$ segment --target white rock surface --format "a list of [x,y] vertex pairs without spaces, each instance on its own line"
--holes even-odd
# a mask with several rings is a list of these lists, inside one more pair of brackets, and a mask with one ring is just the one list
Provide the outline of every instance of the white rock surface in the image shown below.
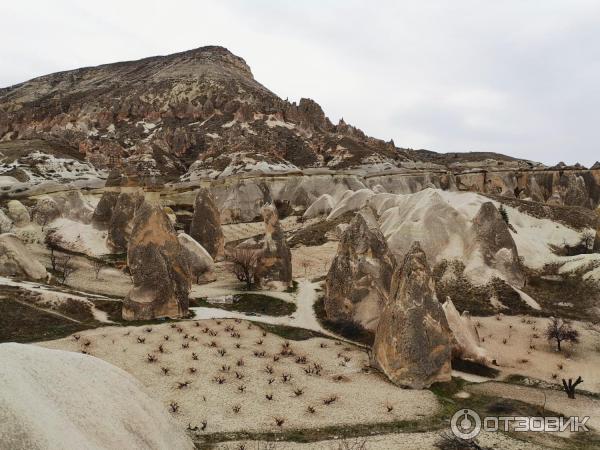
[[177,237],[180,243],[187,252],[190,258],[191,265],[191,269],[194,275],[197,276],[210,271],[214,270],[214,263],[213,259],[207,251],[199,243],[186,233],[179,233]]
[[332,196],[328,194],[322,194],[318,199],[313,202],[305,212],[302,216],[306,219],[314,218],[328,215],[334,207],[334,200]]
[[47,240],[54,243],[61,248],[73,252],[82,253],[89,256],[97,257],[113,253],[107,242],[107,232],[96,228],[90,224],[86,224],[68,219],[63,217],[52,222],[48,229],[47,236]]
[[0,234],[9,232],[12,230],[13,226],[12,220],[0,209]]
[[7,203],[8,211],[8,215],[12,220],[17,227],[22,227],[27,226],[30,222],[30,216],[29,212],[25,206],[21,202],[17,200],[12,200]]
[[128,373],[98,358],[76,353],[41,348],[31,345],[6,343],[0,345],[0,447],[13,450],[72,449],[194,449],[192,442],[169,415],[164,406],[150,397],[144,387]]
[[456,342],[455,348],[456,352],[461,358],[471,360],[485,364],[490,363],[486,351],[480,344],[479,336],[476,328],[471,319],[470,315],[465,310],[461,316],[449,297],[442,306],[447,320]]
[[16,235],[10,233],[0,234],[0,275],[11,276],[23,276],[30,279],[37,280],[44,280],[48,277],[45,267],[37,261]]

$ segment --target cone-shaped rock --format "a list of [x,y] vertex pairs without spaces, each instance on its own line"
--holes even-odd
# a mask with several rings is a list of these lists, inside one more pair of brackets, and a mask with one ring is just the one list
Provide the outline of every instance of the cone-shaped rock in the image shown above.
[[426,257],[418,242],[414,242],[402,263],[394,272],[389,299],[382,313],[377,329],[372,354],[372,364],[378,368],[394,383],[400,386],[418,389],[426,388],[437,381],[449,381],[451,377],[452,336],[443,309],[435,294],[434,283]]
[[510,233],[507,223],[504,221],[500,212],[492,202],[486,202],[481,205],[480,209],[473,220],[473,226],[476,236],[476,240],[479,245],[485,264],[494,268],[504,275],[508,282],[521,287],[524,283],[524,277],[519,260],[519,254],[515,243]]
[[145,320],[163,317],[182,317],[188,314],[188,296],[191,285],[190,262],[178,239],[173,226],[161,207],[144,202],[136,211],[129,243],[127,259],[133,279],[134,286],[123,303],[123,319],[128,320]]
[[190,228],[190,236],[200,244],[210,255],[214,259],[224,255],[224,236],[222,231],[220,213],[209,190],[201,187],[195,199],[194,213]]
[[277,211],[274,205],[269,204],[262,207],[261,211],[265,226],[265,236],[260,258],[259,260],[258,277],[263,285],[270,282],[280,282],[284,285],[289,286],[292,282],[292,269],[291,252],[280,224]]
[[374,331],[377,327],[381,312],[386,302],[388,293],[395,264],[394,258],[371,210],[366,208],[357,213],[342,235],[337,252],[327,275],[326,283],[325,309],[328,319],[336,321],[350,321],[359,323],[365,328]]

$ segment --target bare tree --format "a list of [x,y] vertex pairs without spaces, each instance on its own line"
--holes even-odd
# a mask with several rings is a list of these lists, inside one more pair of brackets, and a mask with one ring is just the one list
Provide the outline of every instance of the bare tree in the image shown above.
[[236,248],[227,255],[227,257],[230,263],[230,271],[236,276],[239,281],[246,283],[247,289],[251,289],[257,280],[258,265],[259,259],[259,253],[257,250],[245,248]]
[[567,394],[569,399],[575,399],[575,390],[577,385],[583,382],[583,380],[580,375],[575,381],[574,383],[570,377],[568,380],[562,379],[563,388]]
[[95,279],[98,280],[99,278],[99,274],[101,271],[106,265],[106,263],[101,259],[100,258],[92,260],[92,267],[95,274]]
[[552,317],[545,332],[545,335],[548,341],[555,341],[557,345],[557,350],[561,352],[561,342],[566,341],[574,343],[579,343],[579,333],[577,330],[573,329],[569,321]]
[[57,257],[56,262],[56,272],[58,280],[61,284],[65,284],[68,278],[77,270],[71,260],[71,256],[66,255],[64,256]]

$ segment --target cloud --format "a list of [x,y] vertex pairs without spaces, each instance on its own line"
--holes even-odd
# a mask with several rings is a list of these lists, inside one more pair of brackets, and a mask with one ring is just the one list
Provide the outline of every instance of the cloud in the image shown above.
[[341,117],[370,134],[386,140],[392,138],[398,146],[443,151],[495,151],[554,164],[559,161],[593,163],[598,157],[596,112],[600,99],[600,3],[594,0],[547,1],[517,0],[483,3],[475,0],[383,1],[367,3],[355,0],[339,1],[201,1],[183,0],[170,2],[105,0],[102,4],[69,0],[51,2],[23,0],[0,4],[0,14],[6,18],[0,31],[4,44],[0,50],[0,85],[8,85],[50,72],[180,51],[208,44],[221,44],[248,61],[257,80],[282,97],[296,100],[305,96],[317,100],[335,123]]

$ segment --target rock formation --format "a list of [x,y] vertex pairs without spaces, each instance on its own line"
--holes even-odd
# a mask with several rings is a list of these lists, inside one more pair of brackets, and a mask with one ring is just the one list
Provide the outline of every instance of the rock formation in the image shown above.
[[13,222],[16,227],[22,227],[26,226],[30,224],[30,215],[28,210],[20,201],[16,200],[12,200],[7,203],[8,212],[8,216]]
[[496,269],[506,278],[508,282],[522,288],[524,281],[524,276],[519,259],[518,251],[507,224],[498,210],[492,202],[487,202],[482,204],[478,213],[473,219],[473,226],[475,233],[475,238],[483,257],[484,263],[489,266]]
[[0,234],[5,233],[12,231],[13,225],[13,223],[11,219],[5,214],[3,210],[0,209]]
[[274,205],[270,204],[262,207],[261,211],[265,226],[265,236],[264,241],[259,260],[257,273],[261,286],[271,282],[281,283],[285,286],[291,286],[292,282],[292,269],[291,252],[280,224],[277,211]]
[[0,275],[5,276],[13,276],[22,277],[33,280],[46,280],[47,274],[45,267],[35,259],[31,252],[27,249],[16,235],[8,233],[0,235]]
[[123,319],[128,320],[147,320],[162,317],[185,317],[188,313],[188,296],[191,285],[190,264],[171,223],[161,207],[144,202],[136,211],[128,247],[127,259],[134,285],[123,303]]
[[308,207],[302,216],[307,219],[314,218],[321,216],[327,216],[332,210],[335,204],[334,200],[331,195],[327,194],[323,194]]
[[61,212],[59,207],[56,201],[52,198],[48,196],[44,196],[37,200],[36,205],[33,207],[31,215],[33,221],[42,226],[44,226],[50,223],[61,216]]
[[224,238],[221,226],[221,220],[219,210],[215,204],[214,199],[210,191],[204,188],[200,188],[196,197],[194,207],[194,214],[190,228],[190,236],[206,249],[213,259],[224,256]]
[[183,249],[187,254],[187,257],[190,263],[190,269],[193,280],[197,283],[207,280],[207,278],[214,269],[214,261],[208,252],[196,241],[190,236],[185,233],[179,233],[177,237]]
[[181,425],[170,417],[165,405],[153,398],[142,384],[130,374],[98,358],[78,353],[48,349],[37,346],[3,342],[0,346],[0,378],[2,382],[0,397],[2,424],[0,434],[2,448],[14,450],[65,449],[105,449],[158,450],[170,448],[191,450],[195,447]]
[[441,305],[436,297],[432,275],[425,254],[419,244],[415,242],[393,275],[389,299],[383,311],[377,329],[372,354],[372,364],[379,369],[394,383],[400,386],[418,389],[426,388],[435,382],[451,380],[452,335]]
[[447,298],[446,302],[442,305],[446,319],[452,332],[453,338],[453,355],[460,358],[474,361],[479,363],[486,364],[490,362],[485,349],[480,346],[480,339],[476,328],[472,321],[468,311],[464,311],[462,315],[458,312],[450,298]]
[[107,242],[114,252],[119,253],[126,251],[132,230],[134,218],[137,210],[144,201],[144,196],[141,192],[135,191],[118,193],[109,191],[105,193],[99,202],[93,215],[93,223],[100,228],[107,228],[108,231]]
[[374,331],[377,327],[382,309],[386,303],[395,264],[395,260],[390,250],[373,214],[370,209],[366,208],[357,213],[352,221],[342,234],[336,255],[327,274],[326,283],[325,308],[328,319],[335,321],[352,322],[358,323],[366,329]]

